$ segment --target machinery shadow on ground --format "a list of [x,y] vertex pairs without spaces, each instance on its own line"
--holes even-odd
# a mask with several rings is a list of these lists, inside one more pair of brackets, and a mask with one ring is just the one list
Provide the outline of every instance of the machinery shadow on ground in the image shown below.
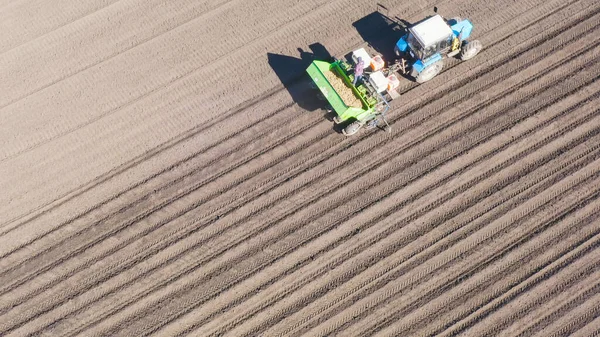
[[352,24],[365,42],[384,58],[385,62],[392,62],[397,57],[394,53],[394,47],[397,41],[405,34],[410,23],[397,17],[391,17],[382,12],[390,12],[383,6],[378,3],[376,11],[356,21]]
[[319,43],[309,45],[310,51],[306,51],[298,47],[298,57],[284,55],[271,53],[267,53],[268,63],[279,78],[281,82],[291,96],[294,102],[303,109],[308,111],[323,110],[325,112],[325,118],[332,121],[333,113],[326,113],[327,101],[321,99],[319,91],[311,87],[311,81],[306,70],[313,60],[333,61],[332,57],[325,47]]

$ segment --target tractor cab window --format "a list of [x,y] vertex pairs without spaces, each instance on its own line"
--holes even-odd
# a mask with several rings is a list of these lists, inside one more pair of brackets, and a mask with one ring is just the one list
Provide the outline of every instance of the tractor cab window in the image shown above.
[[421,48],[419,43],[416,39],[412,34],[408,34],[407,42],[410,48],[414,53],[418,53],[418,52]]
[[433,44],[424,48],[419,41],[411,34],[408,35],[407,42],[411,50],[413,51],[415,57],[422,60],[426,59],[438,52],[438,44]]
[[437,53],[437,46],[434,44],[423,49],[422,56],[421,54],[421,59],[426,59],[432,56],[436,53]]
[[411,34],[410,33],[407,39],[407,43],[409,44],[410,49],[413,53],[414,57],[418,59],[423,59],[423,48],[419,41]]
[[439,43],[439,47],[438,51],[442,52],[451,47],[452,41],[452,36],[451,36],[444,40],[443,40]]

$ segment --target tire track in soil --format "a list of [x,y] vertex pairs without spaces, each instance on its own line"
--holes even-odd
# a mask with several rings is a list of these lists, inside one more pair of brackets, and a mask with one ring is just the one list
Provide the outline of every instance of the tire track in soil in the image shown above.
[[[284,294],[273,294],[277,289],[270,290],[270,287],[261,286],[261,292],[268,294],[276,299],[280,299],[283,298]],[[273,306],[273,302],[269,302],[262,304],[262,308],[268,308],[269,311],[276,312],[281,317],[285,317],[289,313],[281,312]],[[317,287],[316,289],[306,290],[304,293],[296,294],[295,299],[301,301],[311,296],[312,291],[319,293],[320,291]],[[296,276],[296,278],[302,278],[306,277],[305,283],[316,279],[321,276],[319,274],[315,275],[311,273],[309,273],[304,272]],[[287,281],[287,284],[285,280],[278,280],[277,283],[285,284],[287,286],[284,288],[289,288],[291,283],[298,282],[298,279],[295,279],[293,275],[288,274],[287,276],[291,279]],[[336,256],[343,256],[343,259],[348,259],[354,255],[354,252],[346,252],[342,251]],[[223,315],[215,317],[211,317],[211,319],[214,323],[219,325],[223,324]],[[326,260],[323,262],[327,262],[326,268],[324,271],[322,270],[319,272],[324,272],[334,268],[336,265]],[[240,294],[241,290],[233,288],[229,291],[238,296],[243,297]],[[249,307],[247,302],[243,302],[244,310],[241,311],[256,310],[256,309],[247,308]],[[284,303],[284,305],[289,306],[289,302],[293,302],[290,298],[289,294],[285,294],[287,303]],[[226,312],[230,311],[233,307],[226,307],[219,310],[222,312]],[[207,307],[214,308],[214,303],[209,302],[204,305]],[[208,313],[196,313],[195,317],[199,315],[205,316],[205,320]],[[236,335],[244,335],[240,331],[236,331],[231,334]],[[202,335],[210,335],[206,330],[202,330]],[[167,334],[173,335],[175,334],[173,330],[169,330]],[[221,297],[228,298],[227,294],[223,294],[219,296]],[[357,262],[351,264],[351,266],[359,265],[362,263],[355,263]],[[258,322],[255,325],[265,326],[259,322]],[[342,235],[336,235],[336,237],[345,237]],[[256,298],[256,301],[261,301],[261,298]],[[273,315],[264,315],[271,318]],[[179,325],[182,323],[178,320],[177,324]],[[240,305],[237,300],[235,305]],[[277,320],[277,318],[273,318],[270,320]],[[352,233],[352,230],[349,230],[348,233]],[[353,247],[358,244],[356,244],[349,247]],[[294,289],[297,288],[294,284]],[[253,294],[249,291],[251,296]],[[363,231],[361,228],[361,234]],[[310,250],[316,250],[315,248]],[[298,273],[298,270],[294,271]],[[264,275],[267,272],[263,272]],[[218,309],[212,309],[216,311]],[[248,289],[252,289],[247,287],[246,287]],[[249,314],[253,315],[254,313]],[[330,287],[326,287],[330,289]],[[252,332],[255,333],[256,331]]]
[[[72,46],[77,46],[78,52],[75,59],[66,64],[46,51],[33,49],[24,56],[14,52],[14,58],[21,57],[20,63],[30,62],[29,68],[35,68],[40,64],[45,64],[36,73],[52,70],[48,75],[42,76],[42,80],[35,81],[35,77],[27,76],[33,83],[16,83],[23,88],[19,91],[11,87],[7,87],[21,94],[11,99],[10,95],[0,102],[0,110],[53,86],[84,72],[95,69],[101,64],[109,62],[116,64],[129,62],[127,57],[135,58],[136,47],[148,48],[143,53],[153,49],[159,50],[169,43],[188,47],[179,49],[181,54],[187,54],[189,41],[185,40],[172,42],[181,39],[182,35],[190,34],[190,24],[197,20],[200,27],[193,31],[200,31],[209,36],[218,24],[228,27],[227,22],[236,20],[240,13],[251,11],[253,7],[250,2],[242,2],[241,6],[232,6],[237,0],[217,0],[215,4],[197,3],[187,0],[179,0],[182,4],[171,2],[166,6],[159,6],[160,0],[153,4],[147,1],[140,4],[133,0],[121,0],[115,8],[106,9],[95,16],[90,28],[82,25],[74,25],[57,37],[47,39],[51,42],[58,41],[65,35],[70,35]],[[287,24],[291,22],[276,16],[271,16],[258,27],[264,27],[265,31],[257,31],[250,19],[246,20],[246,28],[237,34],[227,31],[220,31],[223,36],[222,43],[193,53],[196,64],[208,64],[226,55],[228,51],[239,49],[259,38],[263,34],[268,33],[277,22]],[[290,6],[286,9],[296,20],[319,8],[318,0],[313,0]],[[62,41],[56,44],[47,46],[47,50],[60,50],[66,54],[75,47],[70,47]],[[16,153],[2,156],[1,162],[40,145],[34,144]],[[122,28],[122,33],[106,31],[106,20],[114,23],[113,27]],[[32,44],[32,48],[39,48],[45,41]],[[132,19],[131,12],[145,13]],[[28,59],[28,54],[36,52],[37,58]],[[111,95],[120,96],[125,100],[133,99],[128,95]],[[218,11],[222,18],[208,16]],[[298,12],[296,6],[307,7]],[[169,71],[158,66],[157,71]],[[175,68],[182,63],[172,62]],[[130,41],[120,41],[128,36]],[[138,95],[142,97],[147,94],[142,92]],[[165,41],[152,41],[159,38]],[[110,35],[119,36],[119,42],[115,37]],[[168,80],[169,76],[165,74],[164,78]],[[164,36],[171,35],[171,40]],[[70,131],[59,133],[65,135]],[[242,7],[248,5],[246,11]],[[229,9],[221,8],[228,5]],[[116,58],[122,58],[118,63]],[[210,21],[217,21],[216,25]],[[0,54],[6,58],[10,56]],[[160,25],[161,21],[167,24]],[[157,87],[166,86],[158,84]],[[90,34],[94,37],[91,41]]]
[[[86,238],[82,241],[83,246],[81,247],[76,246],[76,242],[80,239],[76,236],[63,241],[65,246],[58,246],[56,250],[60,253],[64,253],[64,250],[73,249],[76,253],[80,253],[86,250],[92,246],[94,242],[91,243],[87,242],[88,238]],[[279,144],[284,143],[295,136],[295,133],[292,133],[284,128],[276,132],[279,134],[273,134],[278,137],[274,138],[277,142],[275,144]],[[93,262],[97,260],[97,257],[90,261],[81,261],[81,255],[79,258],[81,264],[74,270],[78,271],[88,267]],[[97,233],[101,237],[95,242],[98,242],[115,234],[119,234],[118,229],[108,233],[103,232]],[[8,281],[23,273],[23,269],[18,269],[14,271],[14,276],[9,273],[2,276]],[[61,263],[66,258],[61,258],[59,257],[55,264],[44,268],[43,270],[52,270],[53,273],[56,273],[56,264]],[[152,213],[164,206],[167,205],[171,206],[175,200],[168,200],[148,212]],[[14,291],[14,288],[28,280],[28,278],[8,288],[3,289],[4,295],[10,291]],[[118,242],[117,248],[112,249],[109,251],[113,252],[126,245],[126,243],[133,241],[137,236],[125,242]],[[257,157],[262,154],[261,151],[265,151],[265,148],[260,148],[256,149],[259,150],[258,154],[254,154],[250,155],[250,159]],[[157,228],[148,228],[147,225],[141,224],[141,230],[148,232]],[[142,214],[142,216],[133,217],[133,220],[126,217],[127,221],[132,222],[132,223],[148,214]],[[160,221],[167,222],[173,219],[170,218],[177,216],[169,213],[167,219]],[[32,271],[40,272],[39,267],[34,264],[31,268]],[[295,148],[287,148],[288,153],[285,153],[286,156],[294,152]],[[174,213],[186,213],[189,209],[184,209],[183,211],[173,212]],[[112,226],[109,222],[107,225],[101,222],[96,225],[100,226],[103,225]],[[182,188],[179,184],[172,189],[178,190]],[[197,190],[199,186],[193,186],[192,190]],[[45,252],[46,255],[50,255],[54,251]],[[194,208],[194,204],[187,208],[191,209]],[[73,252],[65,257],[70,258]],[[101,254],[100,257],[106,256],[108,254]],[[47,290],[47,285],[46,287],[37,292],[43,290]],[[238,165],[231,165],[232,169]],[[29,276],[29,279],[38,275]],[[301,143],[296,145],[301,147]],[[224,172],[219,172],[219,174],[224,174]],[[59,280],[54,282],[55,283],[63,280]],[[235,158],[234,160],[239,160],[239,158]],[[96,254],[99,252],[90,252]],[[241,164],[245,163],[244,159]],[[301,132],[304,130],[296,130]],[[197,174],[197,171],[192,173]],[[204,171],[200,171],[201,174]],[[216,192],[212,193],[216,195]],[[9,301],[8,305],[10,305]]]
[[[504,305],[499,311],[494,313],[467,331],[470,333],[475,333],[487,331],[497,333],[507,330],[513,329],[513,331],[521,327],[515,326],[510,318],[517,320],[527,314],[529,310],[541,306],[547,301],[561,296],[563,291],[567,297],[578,292],[566,292],[573,285],[577,285],[578,281],[582,283],[578,290],[590,287],[590,283],[582,282],[589,276],[591,281],[599,279],[593,276],[599,274],[599,266],[596,259],[591,258],[598,255],[598,233],[593,237],[594,244],[588,246],[588,254],[592,256],[587,259],[580,258],[572,260],[569,264],[564,265],[553,277],[543,280],[526,292],[520,294],[518,303],[514,300]],[[591,283],[591,288],[597,288],[598,284]],[[488,326],[483,326],[483,322],[489,324]],[[522,325],[527,325],[528,322]],[[509,309],[513,310],[511,313]]]
[[[4,8],[0,3],[0,31],[10,31],[12,34],[6,34],[0,37],[0,56],[9,51],[67,25],[91,15],[121,0],[111,0],[95,1],[91,3],[79,2],[74,3],[70,0],[66,0],[66,4],[61,5],[60,1],[53,1],[51,5],[43,1],[38,1],[41,6],[47,5],[49,8],[42,9],[38,7],[33,15],[19,15],[19,20],[14,20],[15,14],[14,15],[15,6],[19,11],[19,6],[14,3],[10,9]],[[50,18],[51,23],[44,24],[44,18]],[[21,6],[21,10],[27,11],[27,6]],[[25,28],[26,32],[18,31]],[[36,24],[30,24],[33,20]],[[82,8],[77,8],[77,6],[82,6]],[[41,22],[43,27],[39,27]],[[41,16],[35,14],[44,14]]]
[[576,337],[577,336],[583,336],[586,332],[589,336],[593,336],[593,332],[589,331],[591,327],[596,321],[599,316],[597,304],[599,300],[596,295],[595,300],[590,300],[586,301],[587,307],[576,308],[570,317],[565,317],[553,323],[542,331],[536,335],[540,336],[540,335],[545,333],[548,336],[554,337],[567,335]]
[[[78,197],[82,198],[84,194],[102,185],[134,168],[154,159],[165,152],[174,148],[206,132],[210,132],[211,128],[219,128],[219,123],[224,123],[227,118],[222,118],[209,121],[203,125],[196,127],[185,133],[183,137],[175,137],[156,148],[135,159],[112,170],[91,183],[84,186],[81,191],[77,191],[72,195],[66,195],[54,200],[59,203],[52,207],[32,216],[26,220],[8,229],[3,229],[0,235],[6,234],[21,227],[39,219],[43,216],[50,216],[49,214],[70,201]],[[64,222],[60,223],[59,228],[64,226],[111,202],[130,191],[142,185],[147,181],[169,172],[172,168],[186,163],[186,159],[194,158],[198,155],[202,154],[204,150],[201,150],[192,154],[162,170],[157,172],[143,180],[134,183],[124,190],[99,203]],[[265,96],[263,100],[251,100],[240,105],[236,108],[229,110],[233,112],[226,117],[235,118],[239,118],[241,113],[248,109],[254,108],[269,99],[276,96],[282,90],[273,90],[270,94]],[[23,217],[16,218],[0,226],[0,228],[7,227]],[[230,134],[219,140],[225,141],[233,136]],[[54,232],[57,228],[52,228],[49,232],[41,234],[43,235]],[[30,243],[36,241],[40,237],[32,239]],[[6,257],[7,252],[1,257]],[[275,112],[281,111],[281,109],[277,109]],[[218,144],[218,140],[212,144]]]
[[[284,35],[293,28],[294,29],[299,25],[304,28],[308,26],[302,25],[304,21],[314,19],[313,17],[309,17],[300,22],[295,22],[293,27],[288,25],[285,30],[278,31],[264,38],[262,45],[264,46],[269,44],[280,43],[281,39],[279,39],[279,35]],[[217,93],[210,93],[208,99],[209,102],[215,102],[214,109],[223,109],[225,104],[230,106],[246,99],[236,96],[231,96],[231,100],[225,101],[223,97]],[[240,57],[240,50],[238,50],[226,57],[227,58],[219,59],[214,66],[220,66],[226,63],[231,59],[236,57]],[[205,78],[203,79],[211,81],[215,80],[219,80],[219,78],[214,78],[223,75],[216,74],[205,69],[204,73],[210,73],[209,79]],[[194,79],[197,80],[203,75],[200,73],[198,74],[193,74]],[[317,14],[322,16],[328,14],[323,11],[319,11]],[[328,12],[336,8],[331,6],[327,8]],[[181,88],[184,84],[178,82],[177,86]],[[259,46],[254,46],[253,49],[261,49],[263,48]],[[307,29],[302,30],[303,35]],[[213,105],[208,110],[212,111]],[[246,52],[250,52],[250,50],[243,50]],[[269,79],[273,80],[273,75]],[[262,65],[263,69],[265,66],[263,63]],[[185,91],[186,89],[181,89]]]
[[[455,323],[445,331],[441,332],[439,336],[455,336],[466,331],[466,330],[483,321],[487,320],[509,303],[519,296],[529,291],[534,287],[547,280],[551,279],[551,276],[568,266],[581,256],[598,247],[600,238],[596,230],[592,232],[592,237],[581,243],[579,246],[563,255],[558,255],[558,258],[550,264],[538,270],[533,269],[533,274],[524,281],[515,285],[515,286],[486,304],[482,306],[468,316]],[[551,251],[546,254],[557,254]]]
[[[568,15],[567,15],[567,17],[572,17]],[[573,15],[576,17],[578,15]]]
[[[226,139],[219,143],[213,144],[217,149],[215,158],[210,158],[209,162],[199,167],[193,167],[189,173],[172,181],[160,190],[161,194],[168,195],[159,202],[156,198],[156,189],[140,198],[138,202],[157,203],[153,208],[144,209],[145,203],[140,206],[142,213],[134,213],[123,219],[131,223],[143,218],[178,199],[200,188],[240,166],[247,163],[291,139],[297,134],[305,131],[301,129],[289,130],[284,123],[276,126],[278,131],[273,133],[272,144],[268,142],[259,142],[262,148],[255,143],[264,133],[258,133],[256,138],[251,130],[253,146],[246,147],[247,154],[243,157],[237,157],[235,151],[226,152],[225,147],[220,154],[219,149],[228,144]],[[39,273],[52,268],[69,256],[82,251],[81,247],[76,246],[77,240],[82,240],[79,236],[85,233],[85,229],[71,233],[63,238],[64,232],[59,232],[47,238],[53,246],[47,247],[34,246],[30,249],[37,253],[30,257],[12,253],[11,259],[4,258],[4,270],[0,275],[7,278],[8,282],[15,281],[15,276],[7,274],[16,267],[20,268],[12,274],[24,276],[26,263],[39,256],[44,255],[47,259],[58,252],[57,261],[52,261],[52,265],[44,266],[36,265],[34,260],[31,268]],[[83,237],[83,248],[90,246],[104,238],[118,232],[122,228],[109,223],[102,223],[111,217],[130,210],[119,208],[116,212],[95,221],[94,225],[97,229],[101,225],[108,226],[113,229],[96,233],[92,233],[93,237]],[[270,116],[277,120],[281,119],[285,120],[287,115],[291,115],[295,113],[294,109],[288,108],[278,112],[279,117]],[[205,171],[209,170],[212,165],[222,165],[228,169],[217,172],[211,171],[207,176]],[[169,196],[174,191],[182,190],[184,192],[174,198]],[[4,293],[15,287],[5,288],[11,283],[4,283],[5,287],[2,292]],[[196,176],[201,176],[203,180],[193,181]],[[310,116],[300,116],[298,120],[303,120]],[[234,136],[230,138],[239,142]],[[235,136],[244,136],[239,133]],[[258,121],[263,124],[266,121]],[[199,153],[205,154],[205,150]],[[8,263],[12,262],[12,268]],[[242,143],[245,138],[241,137]]]
[[[514,323],[510,323],[501,329],[517,335],[522,335],[527,332],[530,336],[542,324],[551,316],[553,321],[558,318],[572,307],[573,301],[583,301],[582,295],[590,295],[590,288],[595,289],[600,285],[588,281],[599,279],[590,275],[592,273],[597,274],[600,268],[596,261],[595,265],[587,266],[586,268],[579,271],[568,273],[567,279],[577,275],[577,278],[571,280],[567,283],[563,280],[564,276],[558,275],[556,278],[545,281],[539,286],[532,289],[530,293],[526,293],[521,296],[520,301],[523,307],[511,315],[515,318]],[[498,314],[502,316],[503,310],[500,310]],[[557,285],[552,283],[561,282]],[[552,307],[553,304],[558,307]],[[540,310],[545,307],[544,311]],[[597,229],[595,234],[598,234]]]
[[[410,251],[409,257],[420,252],[434,244],[441,238],[446,238],[435,246],[433,251],[429,251],[428,255],[421,256],[421,260],[425,261],[431,256],[435,255],[439,249],[446,249],[443,247],[448,247],[449,243],[443,243],[451,239],[446,236],[456,232],[455,236],[459,239],[483,226],[484,221],[489,222],[503,214],[519,203],[547,188],[558,179],[560,180],[560,170],[555,169],[549,173],[541,174],[540,180],[547,179],[548,174],[553,175],[559,175],[558,177],[554,177],[540,185],[539,183],[533,184],[529,181],[524,182],[526,185],[514,192],[504,192],[509,195],[501,195],[495,198],[493,194],[484,200],[492,198],[489,205],[480,212],[475,209],[471,209],[470,213],[477,212],[476,214],[463,213],[459,213],[458,219],[455,220],[453,227],[442,233],[434,232],[437,236],[428,240],[427,242],[415,247],[410,246],[406,249]],[[321,313],[325,310],[330,308],[337,303],[339,304],[339,300],[332,303],[325,303],[325,306],[315,312],[314,308],[312,314],[306,313],[310,308],[306,307],[293,316],[300,316],[292,325],[289,318],[284,320],[275,327],[275,331],[280,331],[276,333],[274,331],[272,335],[278,335],[289,334],[292,328],[297,328],[302,324],[307,323],[309,319],[314,318],[316,313]],[[415,229],[410,227],[404,229],[409,232],[404,238],[396,236],[400,234],[391,234],[391,238],[387,239],[390,242],[406,242],[408,237],[409,239],[417,237],[422,233],[426,234],[428,229],[432,230],[436,229],[435,225],[431,225],[423,230],[417,231],[415,234]],[[342,298],[346,297],[350,304],[361,295],[354,292],[346,292],[338,287],[333,289],[332,293],[338,293],[343,292]],[[353,247],[361,245],[364,249],[370,245],[374,241],[367,241],[364,239],[358,242],[350,243]],[[478,219],[488,212],[494,210],[492,219],[489,215],[480,221]],[[560,167],[562,169],[567,169],[566,174],[573,169],[567,164]],[[408,245],[408,243],[391,245],[397,249],[401,249],[398,246],[402,247]],[[480,223],[477,227],[474,223],[468,226],[460,224],[469,224],[476,220]],[[408,259],[401,256],[396,253],[397,258],[401,261]],[[439,215],[438,220],[434,219],[431,221],[440,221],[445,218]],[[518,198],[515,200],[507,204],[505,203],[512,198]],[[378,277],[374,276],[368,279],[375,280]],[[518,185],[522,178],[513,184]],[[398,212],[397,219],[403,214]],[[385,234],[389,234],[389,230],[384,230]],[[391,214],[388,219],[395,219]],[[395,229],[404,228],[396,225]],[[377,284],[370,288],[377,289]],[[320,298],[316,303],[324,301]],[[364,235],[372,235],[367,232]],[[453,242],[458,239],[452,239]],[[497,207],[500,209],[493,210]],[[369,245],[364,244],[366,241]],[[355,241],[361,239],[357,238]],[[569,163],[567,160],[565,163]],[[580,162],[578,165],[582,165]],[[352,297],[349,295],[355,295]]]
[[[565,321],[574,325],[587,315],[592,315],[597,314],[600,310],[597,305],[600,298],[600,280],[600,271],[582,280],[573,280],[570,285],[560,290],[563,293],[556,293],[554,297],[544,303],[539,307],[546,308],[546,313],[536,309],[536,315],[532,316],[532,321],[526,321],[527,316],[521,318],[523,325],[516,331],[518,336],[525,336],[543,332],[549,324],[555,322],[564,328],[570,329]],[[600,268],[596,265],[590,269],[598,271]],[[570,315],[578,315],[583,313],[584,314],[576,319]],[[579,279],[585,276],[583,272],[578,274]],[[559,307],[551,307],[552,303]],[[524,330],[523,326],[527,326]]]
[[593,297],[588,299],[581,305],[573,309],[569,314],[562,317],[554,322],[549,326],[540,331],[537,335],[556,336],[562,336],[567,335],[572,336],[574,332],[583,327],[592,320],[600,315],[598,303],[600,303],[600,296],[597,291]]
[[[572,332],[571,335],[573,337],[597,337],[600,333],[600,316],[596,316],[592,321],[578,330]],[[557,337],[561,335],[557,333],[556,333],[554,333],[549,336],[553,337]]]
[[[587,206],[579,205],[580,209],[574,211],[570,217],[535,233],[533,237],[523,238],[522,243],[496,261],[469,279],[456,281],[452,288],[435,299],[420,306],[414,311],[405,316],[385,330],[381,334],[422,335],[439,335],[444,325],[466,316],[467,312],[476,310],[488,303],[495,297],[501,295],[550,264],[592,238],[598,233],[593,221],[597,221],[600,205],[597,201],[592,200]],[[434,313],[438,314],[435,320],[424,325],[424,321],[430,320]],[[550,244],[554,246],[552,251],[545,250]],[[527,261],[523,266],[521,261]],[[459,305],[462,301],[467,303]]]
[[[507,294],[513,293],[516,286],[521,289],[525,288],[522,283],[528,284],[527,288],[536,283],[529,283],[532,279],[538,282],[553,275],[547,272],[548,265],[554,266],[557,260],[562,256],[553,252],[541,252],[547,256],[554,255],[547,260],[553,263],[548,263],[541,265],[535,265],[531,267],[533,261],[526,264],[527,269],[523,270],[519,268],[515,268],[514,273],[519,276],[513,280],[508,279],[491,285],[490,289],[486,289],[489,294],[473,295],[477,298],[467,300],[467,302],[456,307],[457,313],[449,312],[445,315],[436,319],[436,323],[429,326],[425,330],[412,333],[423,335],[447,335],[449,334],[443,333],[445,329],[450,327],[474,312],[478,311],[483,307],[487,307],[492,303],[498,302],[498,298],[506,298]],[[570,254],[570,250],[577,250],[581,249],[576,245],[584,245],[584,239],[573,245],[572,241],[578,237],[571,237],[569,242],[572,246],[568,250],[564,250],[564,254]],[[587,237],[597,234],[594,228],[588,228],[586,233]],[[583,225],[579,224],[576,228],[592,224],[589,219],[585,219]],[[540,273],[544,274],[544,278],[540,278]],[[566,245],[559,242],[558,245]],[[570,228],[569,232],[574,232]]]
[[[72,242],[67,242],[67,243],[72,245],[74,243]],[[88,265],[84,263],[82,268]],[[163,221],[168,221],[172,219],[167,218],[169,219]],[[123,245],[122,241],[121,244],[120,242],[121,246]],[[290,151],[293,151],[293,149],[290,149]],[[147,230],[147,228],[143,228],[146,230]],[[189,207],[192,208],[194,207]],[[185,233],[184,236],[186,235]],[[17,275],[19,274],[18,272]],[[60,260],[59,262],[61,262]],[[6,291],[8,291],[7,289]],[[10,280],[10,277],[9,278]]]
[[[353,322],[346,318],[345,322],[351,322],[352,326],[347,323],[340,326],[324,324],[316,333],[339,331],[354,328],[353,333],[360,334],[376,332],[393,320],[404,314],[404,310],[390,310],[389,307],[405,308],[414,309],[419,302],[415,302],[415,293],[429,297],[433,294],[444,292],[449,286],[447,282],[465,277],[469,277],[479,269],[503,254],[520,241],[524,233],[533,233],[540,227],[539,223],[551,223],[571,212],[581,201],[585,202],[597,197],[598,191],[589,191],[588,186],[599,186],[598,172],[588,167],[586,175],[572,179],[576,181],[575,186],[571,185],[556,194],[548,193],[545,205],[555,200],[555,206],[565,204],[564,209],[560,208],[547,207],[518,225],[522,228],[515,228],[514,219],[510,219],[511,224],[503,224],[497,229],[499,221],[492,223],[484,228],[480,233],[476,233],[467,238],[464,243],[452,248],[444,255],[438,255],[430,260],[428,265],[418,268],[409,276],[401,275],[394,283],[389,283],[361,301],[369,304],[356,304],[351,306],[357,309],[346,311],[346,315],[351,315],[360,319]],[[462,260],[454,264],[450,263],[468,252],[472,252],[484,243],[488,244],[480,249],[480,255],[471,254],[468,261]],[[419,284],[415,289],[411,285],[429,275],[436,277],[427,282]],[[406,292],[401,291],[409,287],[413,288]],[[508,238],[503,238],[501,234],[508,235]],[[526,211],[531,216],[531,209]],[[393,296],[402,292],[399,297]],[[581,192],[576,194],[571,191]],[[493,238],[497,239],[489,242]]]

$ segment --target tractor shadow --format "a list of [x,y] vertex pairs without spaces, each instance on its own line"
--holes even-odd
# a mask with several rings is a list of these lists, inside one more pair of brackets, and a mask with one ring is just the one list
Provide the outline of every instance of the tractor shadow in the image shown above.
[[[356,21],[352,25],[371,49],[382,56],[388,66],[397,60],[399,56],[395,55],[394,48],[398,40],[408,32],[408,28],[414,24],[407,21],[397,16],[391,16],[388,9],[381,4],[377,4],[377,10],[362,18]],[[413,78],[400,72],[397,73],[407,80],[414,82]]]
[[373,49],[382,56],[386,62],[390,62],[398,58],[394,53],[394,47],[397,41],[406,33],[410,23],[396,16],[394,17],[389,16],[389,10],[381,4],[377,4],[377,10],[370,14],[356,21],[352,24],[365,42]]
[[[311,86],[312,81],[306,72],[306,70],[313,60],[320,60],[332,62],[333,59],[331,55],[323,45],[319,43],[309,45],[310,51],[306,51],[298,47],[298,57],[271,53],[267,53],[268,63],[275,73],[296,104],[301,108],[307,111],[322,110],[326,119],[332,122],[336,112],[327,112],[326,108],[328,105],[327,101],[320,98],[320,92]],[[334,128],[337,131],[342,131]]]

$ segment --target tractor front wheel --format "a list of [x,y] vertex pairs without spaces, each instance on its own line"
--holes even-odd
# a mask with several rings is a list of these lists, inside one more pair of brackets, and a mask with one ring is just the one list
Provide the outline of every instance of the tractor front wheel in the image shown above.
[[416,81],[419,83],[423,83],[430,80],[438,74],[440,73],[443,67],[443,61],[440,60],[424,68],[416,77]]
[[355,121],[342,130],[342,133],[347,136],[351,136],[355,134],[361,129],[364,124],[358,121]]
[[460,53],[460,56],[461,60],[468,60],[472,58],[478,54],[481,50],[482,49],[482,45],[480,41],[476,40],[475,40],[471,42],[465,42],[465,44],[462,49]]

